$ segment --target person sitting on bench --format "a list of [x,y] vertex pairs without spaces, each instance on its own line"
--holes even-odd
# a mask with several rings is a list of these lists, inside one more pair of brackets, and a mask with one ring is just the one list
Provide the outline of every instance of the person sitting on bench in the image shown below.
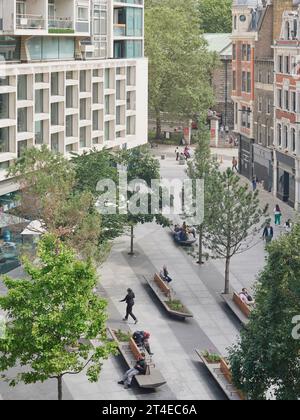
[[133,335],[133,339],[138,347],[143,347],[152,357],[153,353],[151,351],[149,340],[150,338],[150,333],[148,332],[140,331],[136,331]]
[[162,271],[160,273],[161,278],[168,283],[171,283],[173,281],[171,277],[170,278],[169,273],[167,267],[168,266],[164,266]]
[[125,385],[125,389],[131,388],[132,381],[135,376],[140,375],[145,375],[147,370],[147,367],[145,359],[145,353],[141,353],[141,356],[134,366],[134,368],[128,370],[125,374],[123,380],[119,381],[118,384],[123,385]]
[[255,302],[252,296],[251,296],[246,288],[245,287],[239,295],[240,299],[247,305],[250,306],[255,304]]

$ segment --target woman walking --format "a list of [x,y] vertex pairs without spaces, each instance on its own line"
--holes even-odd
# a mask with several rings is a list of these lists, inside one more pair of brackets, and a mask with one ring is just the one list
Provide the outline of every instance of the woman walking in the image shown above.
[[275,225],[281,225],[281,223],[282,213],[279,205],[276,205],[275,210],[274,208],[275,221]]
[[126,315],[123,321],[128,321],[129,316],[131,316],[135,322],[136,325],[138,322],[137,318],[135,316],[132,311],[133,307],[135,303],[134,298],[135,300],[135,295],[131,288],[127,289],[127,293],[126,297],[122,300],[119,302],[126,302],[127,306],[126,311]]

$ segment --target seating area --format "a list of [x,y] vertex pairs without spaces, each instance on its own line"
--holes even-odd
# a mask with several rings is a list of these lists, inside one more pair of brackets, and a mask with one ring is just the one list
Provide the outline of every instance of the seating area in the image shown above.
[[159,274],[155,273],[153,279],[151,279],[144,277],[146,281],[156,296],[159,302],[161,303],[168,314],[176,318],[184,320],[187,318],[192,318],[193,314],[178,300],[175,297],[175,293],[171,287],[163,280]]
[[[141,356],[141,351],[135,342],[132,337],[128,341],[123,341],[117,336],[118,332],[114,330],[109,328],[108,332],[111,337],[116,343],[118,347],[119,351],[127,365],[129,370],[134,366],[136,362]],[[142,388],[149,389],[156,389],[166,384],[166,380],[165,379],[157,368],[155,364],[153,364],[152,359],[146,351],[146,356],[147,370],[145,375],[137,375],[135,378],[137,385]],[[124,332],[124,336],[128,335],[128,332]]]
[[229,400],[246,400],[245,396],[238,390],[233,386],[232,381],[232,376],[231,372],[230,367],[224,358],[220,357],[220,361],[216,362],[212,362],[208,361],[200,351],[196,349],[196,353],[199,357],[201,361],[207,369],[210,374],[214,379],[222,390],[228,399]]
[[239,320],[245,327],[249,322],[249,320],[251,313],[251,307],[244,303],[237,292],[233,291],[234,292],[226,295],[224,294],[223,293],[222,297],[225,302]]

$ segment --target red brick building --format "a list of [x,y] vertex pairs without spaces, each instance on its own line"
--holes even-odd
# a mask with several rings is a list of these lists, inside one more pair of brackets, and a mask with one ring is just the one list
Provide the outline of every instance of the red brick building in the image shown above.
[[[283,13],[280,37],[275,41],[274,50],[274,61],[275,71],[274,90],[275,120],[274,129],[275,133],[274,137],[274,193],[281,199],[299,210],[300,196],[300,85],[300,6],[295,10],[288,10]],[[300,1],[295,0],[293,4],[300,4]]]

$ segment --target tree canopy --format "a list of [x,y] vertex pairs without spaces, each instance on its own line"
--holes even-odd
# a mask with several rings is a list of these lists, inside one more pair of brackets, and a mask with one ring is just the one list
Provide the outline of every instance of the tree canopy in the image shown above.
[[232,33],[232,0],[199,0],[199,10],[200,14],[201,30],[205,33]]
[[[267,263],[259,278],[256,294],[256,306],[246,330],[242,331],[241,339],[230,351],[230,360],[234,383],[250,400],[263,400],[272,395],[279,400],[300,400],[300,360],[299,356],[300,346],[298,328],[293,322],[294,316],[299,323],[300,307],[300,225],[296,224],[291,234],[282,236],[267,247],[268,254]],[[297,334],[293,335],[293,328]]]
[[163,2],[155,0],[150,0],[146,2],[145,19],[145,43],[146,55],[149,59],[149,100],[150,108],[155,112],[157,120],[157,130],[160,131],[160,112],[167,112],[188,120],[196,114],[206,113],[213,102],[212,91],[210,84],[210,75],[214,62],[214,56],[207,51],[206,43],[201,35],[200,26],[200,14],[197,0],[180,1],[176,0],[164,0]]
[[0,307],[6,314],[8,322],[5,336],[0,341],[0,371],[4,372],[16,366],[21,368],[16,376],[11,377],[9,371],[2,376],[13,386],[22,381],[26,384],[31,384],[39,381],[43,382],[50,378],[58,379],[58,397],[62,399],[62,377],[67,374],[75,375],[87,368],[87,376],[92,381],[97,381],[102,367],[102,360],[107,359],[115,347],[107,340],[106,329],[107,314],[106,310],[107,304],[105,300],[97,296],[94,292],[97,282],[96,272],[91,263],[77,260],[73,251],[53,235],[45,235],[39,244],[38,251],[39,263],[33,264],[26,259],[24,267],[29,279],[15,280],[6,277],[4,283],[8,290],[5,296],[0,297]]

